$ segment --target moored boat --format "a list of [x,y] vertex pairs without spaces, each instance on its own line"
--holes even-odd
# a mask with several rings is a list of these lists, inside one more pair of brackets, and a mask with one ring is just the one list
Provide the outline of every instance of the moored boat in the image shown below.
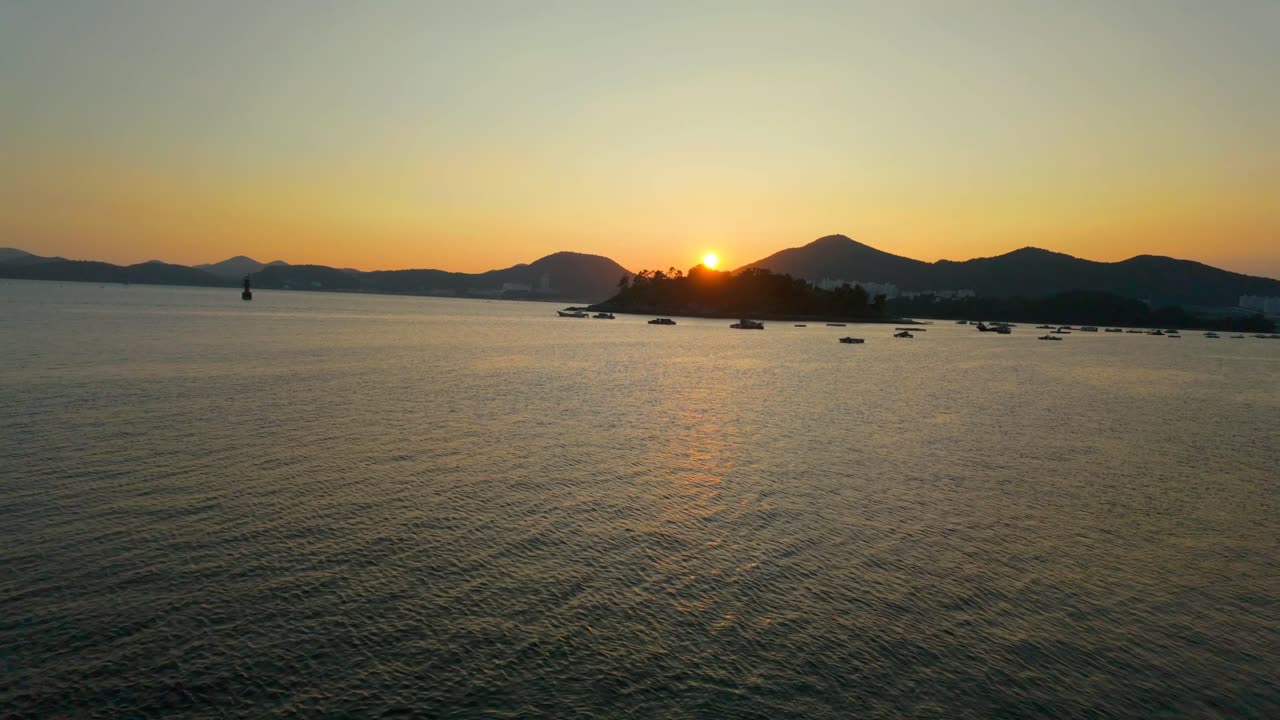
[[913,338],[913,335],[909,331],[905,331],[898,332],[893,335],[893,337],[898,338]]
[[1045,335],[1037,337],[1040,340],[1056,341],[1060,341],[1064,338],[1050,334]]
[[662,317],[649,320],[647,324],[656,325],[676,325],[677,323],[673,320],[669,318],[660,318]]
[[760,330],[764,329],[764,323],[742,318],[739,322],[731,324],[730,327],[734,329],[745,329]]
[[839,342],[845,344],[862,344],[865,342],[864,339],[851,337],[842,337],[844,338],[839,338]]
[[557,310],[558,317],[584,318],[589,317],[587,313],[580,310]]
[[604,312],[600,312],[591,317],[595,319],[615,319],[615,317],[612,313]]

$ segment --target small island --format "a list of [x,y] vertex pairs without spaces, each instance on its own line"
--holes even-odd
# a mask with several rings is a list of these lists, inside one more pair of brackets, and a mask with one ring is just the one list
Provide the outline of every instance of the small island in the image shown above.
[[862,286],[845,284],[830,290],[821,289],[806,280],[757,268],[749,268],[735,273],[714,270],[700,263],[685,273],[673,268],[663,271],[642,270],[633,277],[623,276],[618,284],[618,293],[608,300],[589,307],[589,311],[719,318],[756,318],[766,320],[825,320],[867,323],[910,323],[914,321],[890,316],[886,309],[887,297],[883,295],[870,296]]

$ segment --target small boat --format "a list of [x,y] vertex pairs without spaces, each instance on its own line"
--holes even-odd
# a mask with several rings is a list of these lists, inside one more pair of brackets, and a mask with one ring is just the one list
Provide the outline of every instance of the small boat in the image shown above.
[[1051,334],[1059,335],[1064,334],[1071,334],[1070,330],[1057,329],[1052,331],[1051,330]]
[[1246,337],[1243,335],[1233,335],[1235,336],[1230,336],[1231,339],[1243,339]]
[[1180,334],[1175,333],[1173,334],[1169,334],[1165,336],[1172,339],[1179,339],[1182,337]]
[[1167,334],[1177,334],[1180,332],[1176,329],[1166,329],[1165,332]]
[[1059,336],[1057,336],[1050,334],[1045,335],[1037,337],[1040,340],[1056,341],[1060,341],[1063,339]]
[[1163,336],[1166,334],[1162,331],[1157,329],[1152,331],[1147,332],[1146,334],[1154,336]]
[[1134,329],[1130,329],[1128,330],[1124,330],[1125,334],[1144,334],[1143,330]]
[[966,325],[970,324],[968,320],[959,320],[955,322],[957,323],[955,324],[962,325]]
[[851,337],[842,337],[844,338],[839,338],[839,342],[845,344],[862,344],[865,342],[864,339]]
[[807,327],[807,325],[805,324],[795,324],[794,327]]
[[1036,329],[1042,329],[1051,330],[1055,329],[1055,327],[1050,325],[1041,325],[1036,327],[1038,328]]
[[669,318],[656,318],[647,322],[648,324],[655,325],[676,325],[677,323],[673,320]]
[[600,312],[591,317],[595,319],[615,319],[615,317],[612,313],[604,312]]
[[1003,335],[1007,335],[1011,334],[1011,327],[1007,325],[1000,325],[995,327],[995,333]]
[[1218,339],[1221,337],[1217,333],[1213,332],[1208,332],[1203,335],[1207,339]]
[[764,329],[764,325],[763,323],[747,319],[742,319],[738,322],[730,325],[731,328],[736,329],[750,329],[754,330],[759,329]]
[[980,332],[992,332],[997,329],[993,326],[987,326],[984,322],[980,321],[976,324],[976,329]]
[[893,335],[893,337],[898,338],[913,338],[913,335],[909,331],[905,331],[898,332]]
[[1095,326],[1082,326],[1078,329],[1083,332],[1098,332],[1099,328]]
[[1124,331],[1120,328],[1108,328],[1103,331],[1109,333],[1123,333]]
[[558,317],[583,318],[588,317],[588,313],[578,310],[569,311],[565,310],[557,310]]
[[1058,329],[1061,330],[1071,331],[1076,329],[1069,325],[1065,325],[1063,326],[1059,326]]
[[898,331],[917,332],[924,332],[928,329],[920,328],[908,328],[898,327],[893,329]]
[[847,325],[844,323],[826,323],[826,326],[833,327],[844,327]]

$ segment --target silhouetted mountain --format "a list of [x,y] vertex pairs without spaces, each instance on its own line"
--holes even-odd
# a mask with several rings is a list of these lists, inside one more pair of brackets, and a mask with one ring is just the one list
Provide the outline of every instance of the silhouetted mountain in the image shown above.
[[325,266],[313,265],[284,265],[264,265],[260,271],[253,273],[252,280],[253,285],[260,288],[277,289],[327,290],[357,290],[363,288],[363,284],[359,278],[341,270]]
[[812,280],[837,279],[895,284],[904,291],[969,289],[984,297],[1040,297],[1073,291],[1101,292],[1152,301],[1156,305],[1235,305],[1240,295],[1280,295],[1280,281],[1230,272],[1195,262],[1145,255],[1114,263],[1090,261],[1029,246],[1000,256],[959,262],[944,260],[928,263],[881,252],[843,236],[827,236],[800,248],[787,249],[749,265]]
[[269,266],[282,266],[288,264],[278,260],[267,263],[262,263],[242,254],[217,263],[196,265],[195,268],[208,272],[216,276],[231,279],[239,279],[248,274],[256,273]]
[[358,275],[365,288],[385,292],[424,294],[484,294],[505,289],[504,297],[560,298],[591,301],[607,298],[616,292],[619,279],[632,274],[612,260],[601,256],[569,252],[558,252],[531,263],[476,274],[447,272],[433,269],[365,272]]
[[531,263],[476,274],[454,273],[437,270],[409,270],[366,272],[315,265],[292,265],[279,261],[263,264],[241,255],[219,263],[194,268],[154,261],[123,267],[101,262],[41,258],[38,264],[29,253],[11,249],[0,257],[0,277],[43,280],[219,286],[236,285],[245,274],[252,274],[254,287],[270,289],[332,290],[384,293],[421,294],[596,301],[615,293],[619,279],[632,274],[607,257],[560,251]]
[[757,267],[814,281],[826,278],[874,282],[892,282],[906,289],[913,289],[917,283],[927,283],[931,267],[928,263],[884,252],[853,240],[843,235],[831,235],[816,240],[802,247],[786,249],[740,268]]
[[86,261],[56,260],[50,262],[31,264],[0,263],[0,277],[41,280],[92,282],[212,286],[228,286],[226,281],[203,271],[180,265],[174,265],[155,261],[123,267],[103,262]]
[[64,260],[64,258],[58,257],[50,257],[38,256],[16,248],[0,248],[0,264],[26,265],[35,264],[39,264]]

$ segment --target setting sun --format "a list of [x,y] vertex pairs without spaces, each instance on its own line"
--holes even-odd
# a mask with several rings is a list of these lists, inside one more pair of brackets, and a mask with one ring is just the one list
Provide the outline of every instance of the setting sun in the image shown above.
[[702,264],[709,269],[713,269],[717,266],[719,259],[717,255],[713,253],[707,253],[702,259]]

